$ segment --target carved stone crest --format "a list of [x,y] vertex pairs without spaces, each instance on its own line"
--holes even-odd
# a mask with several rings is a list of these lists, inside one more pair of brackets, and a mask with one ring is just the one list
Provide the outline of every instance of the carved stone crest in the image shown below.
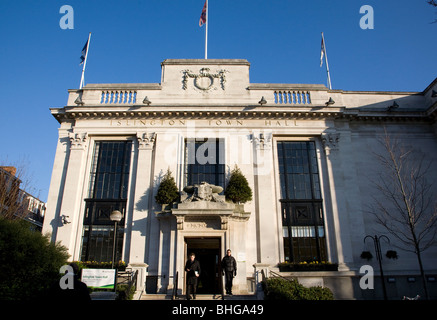
[[219,202],[223,203],[225,201],[218,194],[223,191],[223,187],[219,186],[212,185],[206,182],[201,182],[200,184],[196,184],[193,186],[187,186],[183,189],[189,196],[181,203],[185,203],[193,201],[206,201]]
[[189,77],[194,79],[194,84],[195,88],[199,89],[206,92],[214,88],[216,90],[214,86],[214,79],[220,79],[220,86],[222,90],[226,90],[225,89],[226,78],[225,73],[230,72],[226,70],[218,70],[216,74],[210,73],[210,68],[201,68],[198,74],[194,74],[191,70],[186,69],[181,71],[183,74],[183,89],[187,91],[188,81]]

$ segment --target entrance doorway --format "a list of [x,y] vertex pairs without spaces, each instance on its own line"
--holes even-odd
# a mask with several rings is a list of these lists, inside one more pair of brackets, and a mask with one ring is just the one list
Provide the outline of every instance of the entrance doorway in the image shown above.
[[196,258],[200,264],[201,272],[198,281],[197,294],[217,294],[221,293],[221,270],[220,266],[221,258],[221,244],[220,238],[200,237],[202,238],[185,238],[185,256],[187,260],[190,253],[194,253]]

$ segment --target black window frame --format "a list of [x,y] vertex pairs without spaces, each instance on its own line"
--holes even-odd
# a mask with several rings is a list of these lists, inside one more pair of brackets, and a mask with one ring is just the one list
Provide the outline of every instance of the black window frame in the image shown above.
[[[119,210],[123,214],[122,219],[117,225],[116,254],[115,261],[121,260],[123,244],[124,226],[125,222],[132,149],[133,145],[132,140],[101,140],[94,143],[93,160],[90,172],[90,180],[89,185],[88,198],[84,199],[85,203],[85,212],[83,222],[83,230],[81,254],[81,261],[91,261],[108,262],[108,252],[110,252],[112,261],[112,254],[114,231],[115,224],[109,218],[110,213],[115,210]],[[99,257],[95,256],[97,251],[101,251]],[[103,261],[101,257],[106,257]]]
[[[185,141],[185,156],[184,177],[185,185],[190,185],[199,184],[204,181],[214,185],[221,186],[225,190],[225,143],[224,139],[216,138],[187,138]],[[206,163],[199,163],[196,155],[199,147],[204,145],[206,143],[211,143],[212,139],[215,144],[215,154],[211,155],[209,154],[204,158],[207,158]]]
[[323,200],[321,196],[320,181],[320,173],[318,169],[316,148],[315,141],[289,141],[283,140],[277,142],[278,159],[280,182],[280,197],[283,232],[284,257],[286,261],[292,262],[315,261],[327,261],[326,240],[323,211]]

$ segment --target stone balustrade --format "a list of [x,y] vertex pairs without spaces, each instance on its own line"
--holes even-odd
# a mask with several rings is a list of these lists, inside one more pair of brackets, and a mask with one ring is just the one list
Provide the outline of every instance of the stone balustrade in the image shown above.
[[274,93],[274,98],[275,104],[311,104],[310,91],[300,90],[275,90]]
[[137,91],[133,90],[103,90],[101,93],[101,97],[100,104],[132,104],[136,103]]

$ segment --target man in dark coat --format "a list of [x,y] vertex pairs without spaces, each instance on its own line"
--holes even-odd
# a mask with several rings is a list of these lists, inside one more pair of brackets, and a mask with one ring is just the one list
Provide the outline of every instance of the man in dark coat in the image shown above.
[[227,251],[227,255],[223,258],[221,264],[222,272],[225,276],[225,282],[226,294],[232,295],[232,287],[233,277],[236,276],[237,268],[237,264],[235,258],[231,255],[231,251],[229,248]]
[[193,299],[196,299],[197,280],[200,275],[201,270],[199,262],[195,259],[195,255],[196,254],[192,253],[190,255],[190,259],[187,260],[185,267],[185,271],[187,272],[186,281],[186,299],[190,301],[191,297],[190,294],[193,293]]

